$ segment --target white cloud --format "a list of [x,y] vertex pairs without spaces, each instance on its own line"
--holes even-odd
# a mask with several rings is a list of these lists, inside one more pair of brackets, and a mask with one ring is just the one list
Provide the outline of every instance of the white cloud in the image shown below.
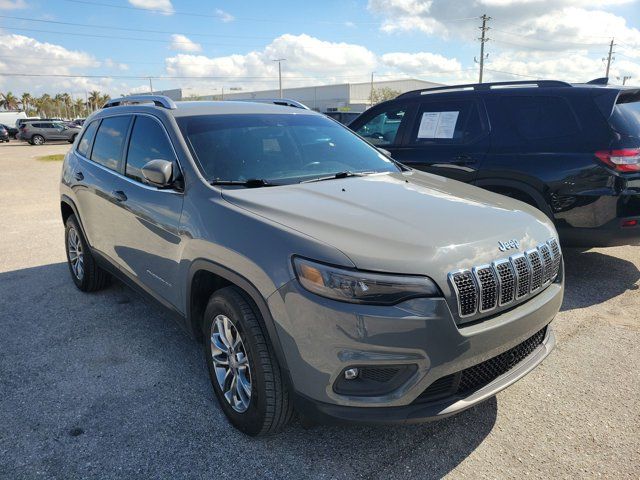
[[170,45],[170,49],[179,51],[190,52],[198,52],[202,50],[201,45],[193,41],[186,36],[181,34],[174,34],[170,37],[172,38],[172,42]]
[[125,71],[129,69],[128,65],[124,63],[120,63],[113,60],[109,58],[108,58],[104,61],[103,65],[109,68],[111,68],[122,71]]
[[28,7],[28,6],[25,0],[0,0],[0,10],[7,10],[24,9]]
[[165,59],[167,74],[181,76],[196,76],[225,77],[220,79],[186,82],[186,86],[210,93],[212,89],[224,83],[228,86],[241,86],[247,90],[274,88],[277,84],[277,64],[272,60],[280,58],[287,59],[282,63],[283,79],[287,86],[310,85],[324,83],[343,83],[366,80],[378,63],[376,55],[365,47],[353,44],[328,42],[304,34],[298,35],[285,34],[276,38],[262,50],[253,51],[246,54],[238,54],[220,57],[181,54]]
[[[28,73],[63,75],[86,74],[93,68],[104,66],[122,69],[122,65],[109,60],[101,62],[91,55],[85,52],[77,50],[70,50],[59,45],[39,41],[30,37],[14,34],[0,34],[0,42],[9,53],[10,57],[0,58],[0,71],[16,73]],[[0,76],[0,91],[12,91],[16,96],[25,91],[37,96],[43,93],[53,94],[60,92],[67,92],[77,97],[84,97],[84,91],[97,90],[115,95],[127,91],[126,85],[107,78],[103,79],[70,77],[28,77]]]
[[174,13],[174,9],[171,0],[128,0],[131,5],[139,8],[151,10],[155,10],[165,15],[171,15]]
[[216,14],[220,20],[224,23],[228,23],[234,21],[235,17],[227,12],[221,9],[216,9]]
[[396,70],[411,75],[428,76],[431,74],[439,72],[446,73],[450,72],[455,73],[462,70],[462,64],[456,59],[448,58],[441,55],[428,52],[409,53],[401,52],[383,54],[381,60],[383,64]]

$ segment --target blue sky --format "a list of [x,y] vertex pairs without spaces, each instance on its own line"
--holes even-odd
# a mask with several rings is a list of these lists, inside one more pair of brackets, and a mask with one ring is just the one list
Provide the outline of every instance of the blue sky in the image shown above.
[[[283,64],[284,86],[367,81],[372,71],[378,79],[413,77],[448,83],[476,81],[480,14],[491,15],[486,80],[553,78],[580,82],[605,74],[602,59],[606,54],[611,36],[616,36],[616,54],[611,77],[630,76],[640,84],[640,2],[636,0],[458,0],[359,0],[311,2],[290,1],[134,0],[0,0],[0,34],[5,48],[0,56],[0,91],[40,93],[66,91],[78,96],[88,89],[97,89],[116,95],[149,88],[147,78],[127,78],[153,76],[154,88],[184,87],[189,93],[218,93],[223,88],[263,89],[277,87],[277,68],[272,58],[287,58]],[[53,75],[36,77],[15,77],[7,73]]]

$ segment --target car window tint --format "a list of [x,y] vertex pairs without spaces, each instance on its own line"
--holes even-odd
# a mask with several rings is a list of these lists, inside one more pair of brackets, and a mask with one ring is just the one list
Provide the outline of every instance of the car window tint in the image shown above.
[[141,172],[142,167],[151,160],[161,159],[173,162],[175,167],[175,158],[172,147],[166,134],[160,124],[153,119],[145,116],[137,116],[133,128],[129,145],[126,168],[126,175],[131,178],[143,182],[147,183]]
[[78,145],[77,150],[83,156],[88,158],[90,153],[91,147],[93,143],[98,126],[100,122],[98,120],[90,123],[86,128]]
[[580,130],[577,120],[566,100],[560,97],[540,96],[524,97],[514,96],[502,98],[502,106],[509,110],[511,119],[521,137],[526,140],[534,140],[563,137],[575,134]]
[[390,145],[394,144],[396,139],[399,128],[406,112],[405,106],[399,107],[391,107],[386,111],[380,113],[360,127],[356,132],[361,136],[365,138],[372,144],[378,146]]
[[452,100],[450,101],[432,101],[423,103],[420,107],[412,131],[410,143],[415,144],[464,144],[478,137],[483,131],[483,126],[476,103],[471,100]]
[[130,120],[130,116],[115,116],[117,117],[104,118],[98,130],[91,156],[92,160],[112,170],[117,170],[122,156],[123,148]]

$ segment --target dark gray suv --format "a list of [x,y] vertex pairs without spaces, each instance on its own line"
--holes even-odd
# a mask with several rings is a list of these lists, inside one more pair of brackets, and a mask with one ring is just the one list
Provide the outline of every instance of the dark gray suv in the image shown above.
[[43,145],[46,141],[57,140],[67,140],[70,144],[74,142],[77,136],[81,131],[81,127],[65,125],[62,121],[29,120],[22,123],[19,128],[19,133],[20,139],[27,141],[33,145]]
[[273,433],[285,426],[295,411],[306,421],[414,422],[452,415],[484,400],[526,375],[548,355],[555,343],[550,324],[563,300],[563,263],[555,229],[545,214],[519,201],[400,165],[333,120],[309,110],[246,102],[173,102],[166,97],[140,96],[113,100],[87,120],[82,136],[65,157],[61,185],[61,214],[66,227],[66,246],[71,277],[81,291],[96,291],[115,275],[171,311],[186,330],[203,343],[211,381],[221,407],[233,425],[251,436]]

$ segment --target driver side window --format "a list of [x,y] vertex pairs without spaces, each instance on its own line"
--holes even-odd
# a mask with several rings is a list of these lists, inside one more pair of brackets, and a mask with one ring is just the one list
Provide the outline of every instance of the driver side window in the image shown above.
[[394,144],[396,139],[399,128],[406,111],[404,107],[397,107],[378,114],[359,128],[356,132],[361,136],[368,140],[372,144],[376,146],[385,146]]

